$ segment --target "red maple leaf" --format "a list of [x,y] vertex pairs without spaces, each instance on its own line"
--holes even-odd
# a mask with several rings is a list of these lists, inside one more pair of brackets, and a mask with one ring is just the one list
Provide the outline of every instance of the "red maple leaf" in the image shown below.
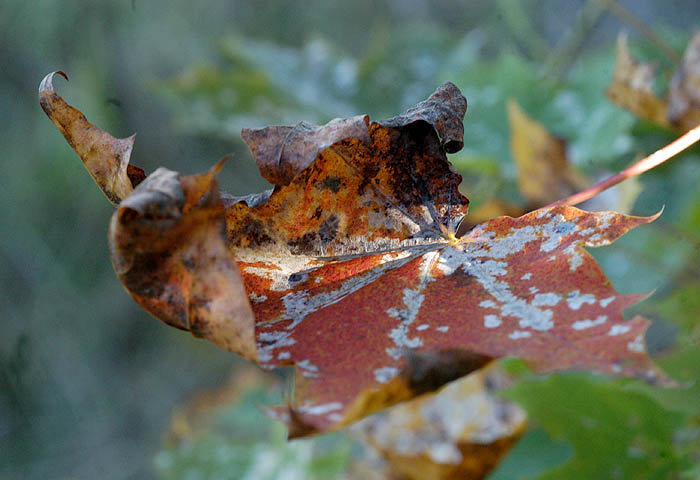
[[[292,437],[341,427],[376,410],[433,389],[478,368],[496,357],[515,356],[525,359],[539,372],[577,368],[656,381],[665,379],[646,356],[643,337],[649,322],[639,317],[625,322],[621,311],[645,296],[618,294],[585,248],[607,245],[631,229],[657,217],[634,217],[612,212],[586,212],[566,205],[541,209],[517,218],[497,217],[456,236],[469,202],[458,190],[461,179],[445,156],[461,148],[466,101],[455,85],[447,82],[425,101],[400,116],[380,123],[363,116],[331,122],[325,126],[272,127],[243,133],[264,176],[275,185],[274,190],[242,198],[219,193],[214,171],[190,177],[159,168],[131,192],[121,176],[121,196],[109,196],[109,181],[99,182],[109,197],[123,198],[110,224],[110,249],[117,274],[134,298],[157,317],[254,360],[265,368],[295,365],[295,393],[292,406],[271,411],[289,424]],[[42,105],[73,146],[77,141],[74,132],[99,131],[55,94],[49,76],[42,84]],[[88,168],[95,163],[86,152],[76,148]]]

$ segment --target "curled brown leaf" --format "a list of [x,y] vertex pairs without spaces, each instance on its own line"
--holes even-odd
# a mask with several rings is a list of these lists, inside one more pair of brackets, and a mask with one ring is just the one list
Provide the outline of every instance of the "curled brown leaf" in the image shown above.
[[197,336],[206,338],[219,346],[251,360],[257,359],[253,316],[237,266],[227,244],[224,209],[213,170],[201,175],[185,176],[160,167],[135,189],[133,193],[122,202],[112,218],[109,231],[110,252],[116,273],[133,298],[155,317],[176,328],[188,330]]

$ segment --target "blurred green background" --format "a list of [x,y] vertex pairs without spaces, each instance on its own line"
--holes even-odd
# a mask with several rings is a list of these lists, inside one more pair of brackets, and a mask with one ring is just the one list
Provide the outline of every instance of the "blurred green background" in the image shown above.
[[[235,154],[221,173],[221,187],[237,196],[267,189],[239,136],[240,128],[303,121],[319,122],[367,112],[374,120],[395,115],[422,99],[447,79],[459,85],[468,100],[464,151],[450,158],[466,176],[463,189],[476,207],[491,199],[522,203],[509,150],[505,100],[516,97],[523,109],[569,143],[569,159],[592,179],[621,168],[670,141],[675,135],[641,121],[607,101],[603,90],[612,77],[615,38],[620,30],[630,31],[632,51],[659,64],[661,82],[667,82],[676,65],[634,22],[597,0],[455,1],[200,1],[130,0],[85,2],[76,0],[5,0],[0,3],[0,148],[5,172],[0,191],[0,478],[244,478],[331,478],[344,470],[353,450],[346,440],[315,440],[336,445],[315,463],[312,443],[284,444],[280,427],[261,418],[246,400],[221,423],[262,432],[239,440],[229,431],[204,434],[176,444],[167,441],[173,409],[200,391],[216,387],[245,362],[206,343],[156,322],[130,300],[113,273],[106,246],[106,228],[112,209],[70,148],[38,106],[37,86],[45,74],[61,68],[71,81],[56,80],[57,91],[95,123],[120,138],[138,132],[132,162],[149,172],[161,165],[188,173],[203,171],[226,153]],[[655,296],[634,309],[656,321],[647,339],[659,362],[688,388],[671,393],[631,381],[565,374],[542,379],[526,372],[508,395],[525,406],[538,427],[527,435],[493,478],[580,478],[654,478],[700,478],[700,419],[698,323],[700,311],[700,157],[696,149],[641,177],[639,197],[611,197],[599,206],[609,208],[631,203],[633,213],[647,215],[666,205],[663,219],[594,254],[621,292],[657,290]],[[698,0],[659,1],[637,0],[619,2],[680,55],[700,20]],[[573,426],[582,409],[554,411],[546,407],[568,397],[573,377],[581,395],[602,406],[584,414],[608,427],[588,430]],[[624,424],[618,412],[636,412],[646,420]],[[282,393],[254,393],[260,401],[279,402]],[[277,467],[253,472],[258,457]]]

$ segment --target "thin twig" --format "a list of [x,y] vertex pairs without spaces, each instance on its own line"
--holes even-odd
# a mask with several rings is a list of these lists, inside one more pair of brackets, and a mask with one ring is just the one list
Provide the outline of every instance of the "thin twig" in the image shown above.
[[518,43],[533,60],[544,61],[550,54],[550,48],[546,39],[535,28],[529,16],[520,1],[503,0],[499,0],[495,3],[498,6],[503,19]]
[[700,140],[700,124],[679,138],[628,168],[609,178],[580,192],[548,205],[547,208],[557,205],[576,205],[593,197],[627,179],[636,176],[649,170],[663,163],[694,144]]
[[599,0],[615,15],[624,23],[638,30],[662,51],[669,59],[673,63],[677,66],[681,65],[682,60],[680,55],[648,26],[629,10],[615,0]]
[[574,22],[569,28],[563,39],[558,42],[558,47],[549,56],[546,60],[544,68],[545,73],[545,77],[550,76],[554,77],[558,81],[561,76],[568,70],[569,66],[573,63],[583,47],[589,35],[599,22],[608,8],[598,0],[588,0],[578,13]]

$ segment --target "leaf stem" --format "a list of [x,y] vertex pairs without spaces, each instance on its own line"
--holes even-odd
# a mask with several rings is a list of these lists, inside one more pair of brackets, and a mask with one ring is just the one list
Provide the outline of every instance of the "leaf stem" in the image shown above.
[[589,199],[627,179],[636,176],[649,170],[663,163],[694,144],[700,140],[700,124],[671,143],[651,154],[630,167],[607,179],[582,191],[548,205],[546,208],[552,207],[558,205],[576,205]]

